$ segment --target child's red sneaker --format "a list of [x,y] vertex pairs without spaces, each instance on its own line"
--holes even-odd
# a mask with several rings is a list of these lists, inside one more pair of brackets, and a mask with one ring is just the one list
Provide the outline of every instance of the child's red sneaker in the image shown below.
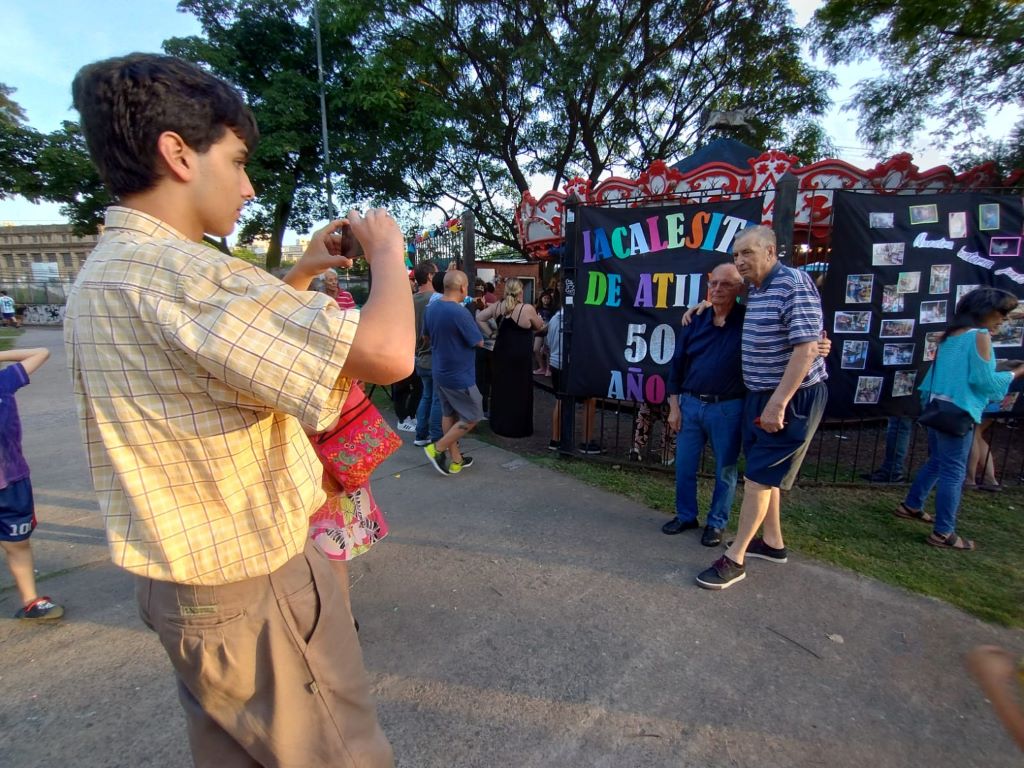
[[47,621],[60,619],[64,615],[64,611],[63,607],[55,603],[47,596],[42,596],[35,599],[27,604],[15,614],[15,618],[19,619],[37,621]]

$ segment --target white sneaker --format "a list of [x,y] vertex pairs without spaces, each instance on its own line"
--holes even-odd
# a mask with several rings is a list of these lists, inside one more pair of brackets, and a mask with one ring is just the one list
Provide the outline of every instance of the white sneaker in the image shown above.
[[405,432],[415,431],[416,427],[415,422],[410,423],[410,419],[406,418],[405,420],[398,422],[396,428],[400,431],[407,431]]

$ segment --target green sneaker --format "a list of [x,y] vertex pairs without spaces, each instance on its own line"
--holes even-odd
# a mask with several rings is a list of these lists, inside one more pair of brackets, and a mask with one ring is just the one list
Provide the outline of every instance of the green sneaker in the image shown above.
[[461,462],[449,462],[448,467],[449,474],[456,474],[472,466],[474,462],[473,456],[463,454]]
[[434,443],[431,443],[423,447],[424,452],[431,463],[440,474],[447,476],[451,473],[450,465],[448,465],[445,452],[438,452]]

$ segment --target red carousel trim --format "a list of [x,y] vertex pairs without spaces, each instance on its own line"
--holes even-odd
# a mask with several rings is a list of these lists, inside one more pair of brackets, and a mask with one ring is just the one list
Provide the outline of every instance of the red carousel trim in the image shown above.
[[635,179],[610,177],[594,185],[588,179],[572,178],[559,190],[547,190],[538,199],[526,191],[517,209],[515,224],[520,243],[529,256],[540,259],[548,258],[548,248],[563,243],[565,200],[573,194],[585,204],[629,206],[633,207],[662,202],[688,203],[737,199],[746,195],[765,193],[762,222],[771,225],[774,206],[774,190],[779,178],[791,171],[798,179],[796,228],[818,238],[826,236],[831,228],[834,190],[859,190],[879,194],[916,194],[997,188],[1012,188],[1024,182],[1024,170],[1016,170],[1005,180],[1000,179],[994,163],[986,163],[958,175],[945,165],[921,172],[908,153],[898,154],[870,169],[860,169],[839,159],[829,159],[799,167],[797,157],[773,149],[747,161],[749,168],[742,168],[719,162],[708,163],[684,174],[658,159]]

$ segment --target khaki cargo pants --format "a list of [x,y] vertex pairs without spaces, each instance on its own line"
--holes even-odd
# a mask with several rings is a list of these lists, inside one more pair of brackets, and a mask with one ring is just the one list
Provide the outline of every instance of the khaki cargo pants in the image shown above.
[[136,593],[143,622],[157,633],[174,666],[195,764],[200,768],[227,768],[261,766],[269,768],[390,768],[394,763],[391,749],[379,725],[350,612],[327,560],[310,542],[304,551],[271,575],[214,587],[194,586],[137,578]]

